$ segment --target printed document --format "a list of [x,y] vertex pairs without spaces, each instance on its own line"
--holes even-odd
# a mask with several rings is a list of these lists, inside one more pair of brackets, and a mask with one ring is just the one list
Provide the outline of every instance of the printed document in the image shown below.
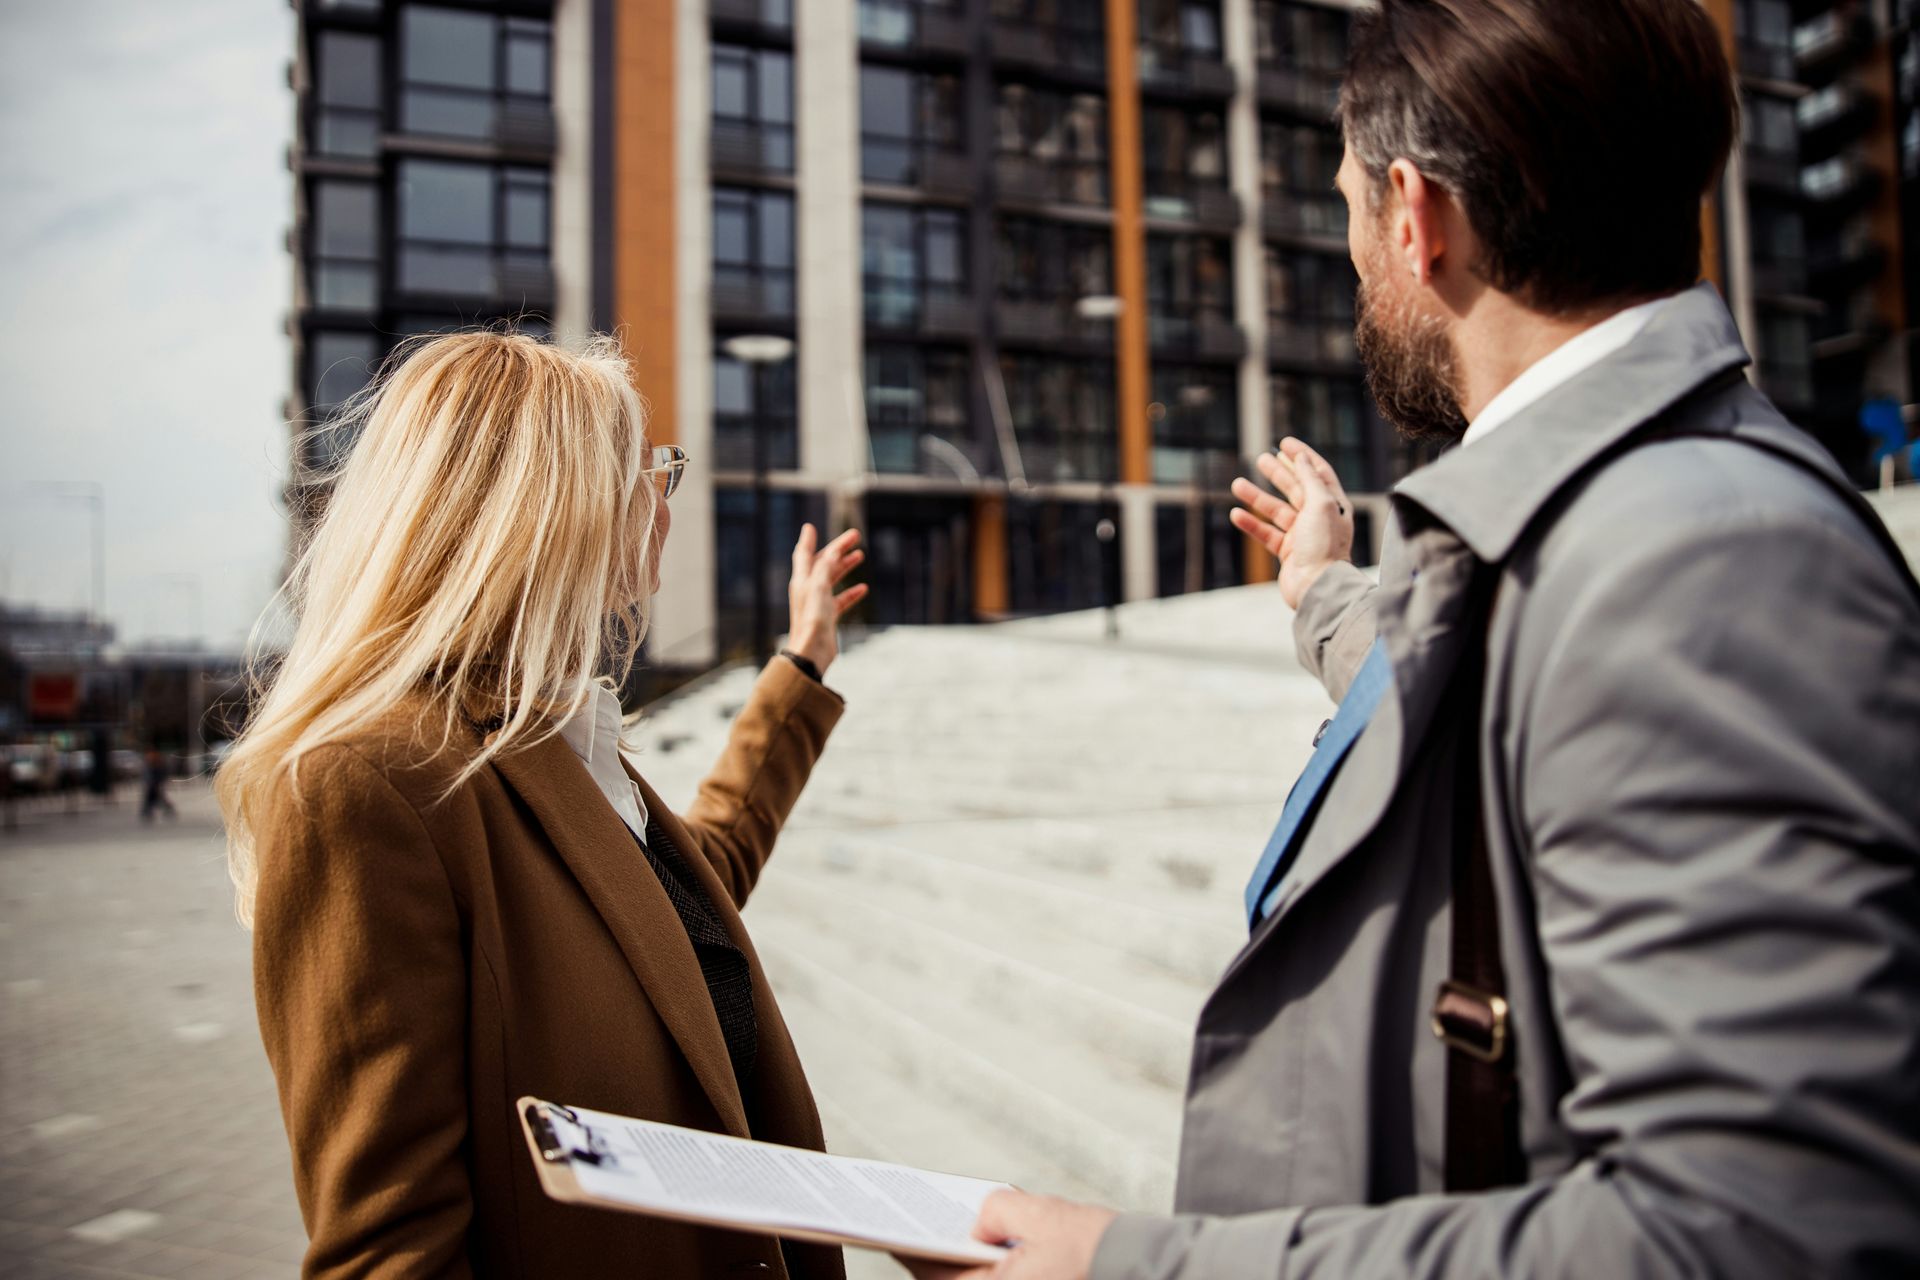
[[544,1115],[585,1200],[607,1206],[758,1233],[824,1238],[915,1256],[993,1264],[1006,1251],[973,1239],[971,1231],[984,1199],[1005,1184],[752,1141],[588,1110],[538,1105]]

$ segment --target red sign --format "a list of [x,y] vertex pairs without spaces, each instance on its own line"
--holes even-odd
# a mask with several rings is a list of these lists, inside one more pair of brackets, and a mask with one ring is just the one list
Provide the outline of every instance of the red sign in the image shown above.
[[80,699],[80,678],[75,672],[35,672],[28,676],[28,719],[33,722],[71,722],[76,718]]

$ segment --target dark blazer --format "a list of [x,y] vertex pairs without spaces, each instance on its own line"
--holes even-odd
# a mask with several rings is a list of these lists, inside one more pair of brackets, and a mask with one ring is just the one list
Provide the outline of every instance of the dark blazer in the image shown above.
[[310,1246],[303,1273],[310,1276],[764,1276],[842,1277],[840,1251],[729,1233],[556,1203],[540,1191],[513,1107],[522,1095],[817,1149],[824,1144],[810,1089],[738,913],[843,708],[839,697],[779,659],[759,679],[721,758],[683,819],[641,782],[649,812],[679,848],[751,967],[758,1036],[757,1069],[743,1098],[694,950],[662,886],[580,760],[558,736],[500,758],[443,801],[436,801],[477,734],[436,751],[415,745],[422,706],[399,706],[376,731],[311,754],[300,767],[298,793],[274,805],[261,825],[254,951],[256,996],[263,1038],[278,1084]]

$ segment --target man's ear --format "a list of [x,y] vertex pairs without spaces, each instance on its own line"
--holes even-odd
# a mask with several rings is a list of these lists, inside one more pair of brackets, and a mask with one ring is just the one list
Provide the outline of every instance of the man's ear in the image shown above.
[[1422,285],[1431,285],[1435,266],[1446,251],[1446,195],[1440,188],[1433,184],[1407,159],[1398,159],[1389,167],[1388,180],[1392,201],[1389,249],[1400,256],[1415,280]]

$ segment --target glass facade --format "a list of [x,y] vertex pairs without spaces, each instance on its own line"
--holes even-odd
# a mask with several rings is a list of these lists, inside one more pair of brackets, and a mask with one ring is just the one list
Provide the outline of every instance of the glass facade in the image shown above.
[[963,349],[899,343],[869,343],[865,355],[864,383],[871,462],[875,472],[943,474],[963,479],[978,476],[984,468],[970,428],[969,395],[971,360]]
[[1010,353],[1000,357],[1012,426],[1018,441],[1029,481],[1111,481],[1116,478],[1116,434],[1114,369],[1110,360]]
[[758,48],[719,42],[712,47],[711,68],[712,119],[717,163],[737,154],[749,158],[743,166],[784,173],[794,170],[792,53],[784,49]]
[[1003,162],[1003,191],[1015,188],[1038,199],[1100,206],[1108,199],[1108,130],[1105,98],[1094,93],[1079,93],[1022,83],[1000,84],[997,99],[997,147]]
[[867,182],[912,186],[926,179],[933,156],[948,156],[962,162],[965,143],[960,81],[955,75],[886,65],[867,64],[860,70],[861,171]]
[[397,181],[396,286],[402,292],[456,297],[503,298],[515,293],[517,281],[546,275],[551,219],[549,171],[541,168],[410,158],[400,162]]
[[863,212],[863,280],[867,323],[879,329],[915,327],[929,302],[960,300],[965,291],[965,215],[955,210],[934,207],[868,203]]
[[714,313],[760,315],[791,318],[795,307],[795,242],[793,196],[784,190],[716,187],[713,192],[713,231]]
[[493,139],[500,130],[502,113],[517,107],[544,110],[550,99],[550,29],[546,21],[411,4],[400,11],[400,69],[399,128],[408,133],[466,139]]

